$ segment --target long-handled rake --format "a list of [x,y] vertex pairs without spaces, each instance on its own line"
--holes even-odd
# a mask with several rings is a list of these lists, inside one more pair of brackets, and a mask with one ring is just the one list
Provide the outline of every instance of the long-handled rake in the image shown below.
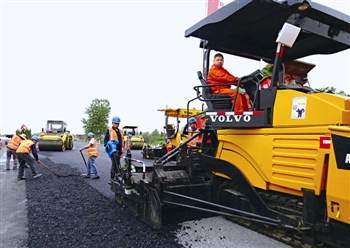
[[72,174],[62,175],[58,174],[54,171],[48,166],[42,163],[42,162],[38,163],[50,171],[55,175],[58,177],[64,177],[77,176],[81,176],[76,174]]
[[87,164],[84,156],[81,150],[80,151],[81,155],[84,161],[86,168],[87,166]]
[[[87,166],[85,158],[83,153],[82,152],[81,150],[80,153],[83,158],[86,169],[87,167]],[[90,175],[95,174],[92,172],[90,172]]]

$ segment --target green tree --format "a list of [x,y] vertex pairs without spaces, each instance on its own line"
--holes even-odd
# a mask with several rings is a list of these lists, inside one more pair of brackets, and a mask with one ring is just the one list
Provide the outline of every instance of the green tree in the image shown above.
[[32,136],[31,129],[26,128],[24,129],[17,129],[16,132],[17,135],[21,134],[25,134],[27,139],[31,139]]
[[82,121],[84,130],[86,135],[89,132],[93,132],[97,140],[101,139],[101,135],[104,134],[105,131],[108,127],[108,117],[110,113],[111,109],[109,100],[103,99],[94,99],[89,107],[85,109],[85,114],[89,116],[86,120],[84,117],[81,121]]
[[345,96],[350,96],[350,95],[347,94],[343,91],[336,92],[336,88],[334,87],[323,87],[325,88],[321,88],[315,89],[321,92],[331,93]]
[[151,146],[161,145],[165,143],[165,136],[163,132],[159,133],[159,131],[157,129],[152,132],[153,133],[145,132],[142,135],[144,139],[145,143]]

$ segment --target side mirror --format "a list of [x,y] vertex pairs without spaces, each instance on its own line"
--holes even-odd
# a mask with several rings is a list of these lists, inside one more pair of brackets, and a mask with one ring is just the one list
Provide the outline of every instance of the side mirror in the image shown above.
[[279,33],[278,38],[277,36],[276,42],[284,45],[291,48],[293,45],[298,36],[301,29],[299,27],[292,25],[288,23],[284,23],[284,24],[282,28]]
[[142,131],[140,131],[140,135],[142,135]]
[[65,127],[63,131],[66,132],[66,128]]
[[42,132],[44,132],[44,128],[42,128]]

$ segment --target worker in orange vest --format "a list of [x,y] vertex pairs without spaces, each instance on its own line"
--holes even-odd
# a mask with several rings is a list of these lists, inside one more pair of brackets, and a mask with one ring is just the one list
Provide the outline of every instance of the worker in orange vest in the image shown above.
[[13,167],[13,170],[16,170],[18,165],[18,160],[17,156],[16,151],[20,144],[23,140],[26,140],[26,136],[25,134],[15,135],[17,134],[13,135],[11,139],[8,143],[7,145],[7,149],[6,156],[7,154],[6,161],[6,170],[10,170],[10,165],[11,155],[13,158],[14,163]]
[[112,127],[107,129],[105,133],[104,144],[105,149],[111,159],[112,163],[111,170],[110,174],[111,180],[116,180],[116,173],[118,173],[120,166],[121,168],[120,161],[120,157],[124,152],[124,142],[123,130],[119,128],[120,123],[121,119],[117,116],[112,117]]
[[[189,118],[189,130],[188,139],[189,139],[199,132],[199,128],[198,130],[196,120],[194,117],[190,117],[192,118]],[[201,143],[201,139],[198,135],[198,137],[187,143],[188,148],[192,148],[199,149],[199,147]]]
[[88,160],[87,169],[87,173],[82,175],[84,179],[85,178],[90,178],[91,168],[95,176],[91,178],[94,179],[98,179],[100,178],[97,168],[95,164],[95,161],[98,156],[98,144],[96,140],[94,138],[94,134],[91,132],[90,131],[87,135],[88,139],[89,139],[89,143],[85,146],[81,148],[80,147],[80,151],[85,150],[83,149],[88,149],[87,154]]
[[38,174],[35,169],[34,166],[34,161],[32,157],[28,154],[32,153],[35,159],[39,164],[41,163],[38,157],[37,151],[36,149],[36,145],[38,141],[38,137],[34,134],[31,139],[32,140],[23,140],[18,147],[16,152],[18,159],[19,163],[18,180],[22,180],[26,178],[22,177],[24,176],[24,169],[26,162],[30,167],[32,172],[33,178],[38,178],[43,175],[42,174]]
[[126,141],[124,145],[124,148],[128,151],[130,152],[132,146],[131,137],[132,139],[132,135],[133,134],[129,133]]
[[173,148],[172,145],[171,140],[168,138],[166,140],[166,147],[168,154],[172,149]]

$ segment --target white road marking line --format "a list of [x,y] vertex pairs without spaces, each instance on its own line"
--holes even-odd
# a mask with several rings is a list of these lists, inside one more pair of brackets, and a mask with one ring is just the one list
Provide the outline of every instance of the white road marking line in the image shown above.
[[[6,163],[6,152],[4,152],[2,156],[0,158],[0,164],[1,164],[5,165]],[[13,158],[11,155],[11,157],[10,164],[12,160],[13,162]]]

